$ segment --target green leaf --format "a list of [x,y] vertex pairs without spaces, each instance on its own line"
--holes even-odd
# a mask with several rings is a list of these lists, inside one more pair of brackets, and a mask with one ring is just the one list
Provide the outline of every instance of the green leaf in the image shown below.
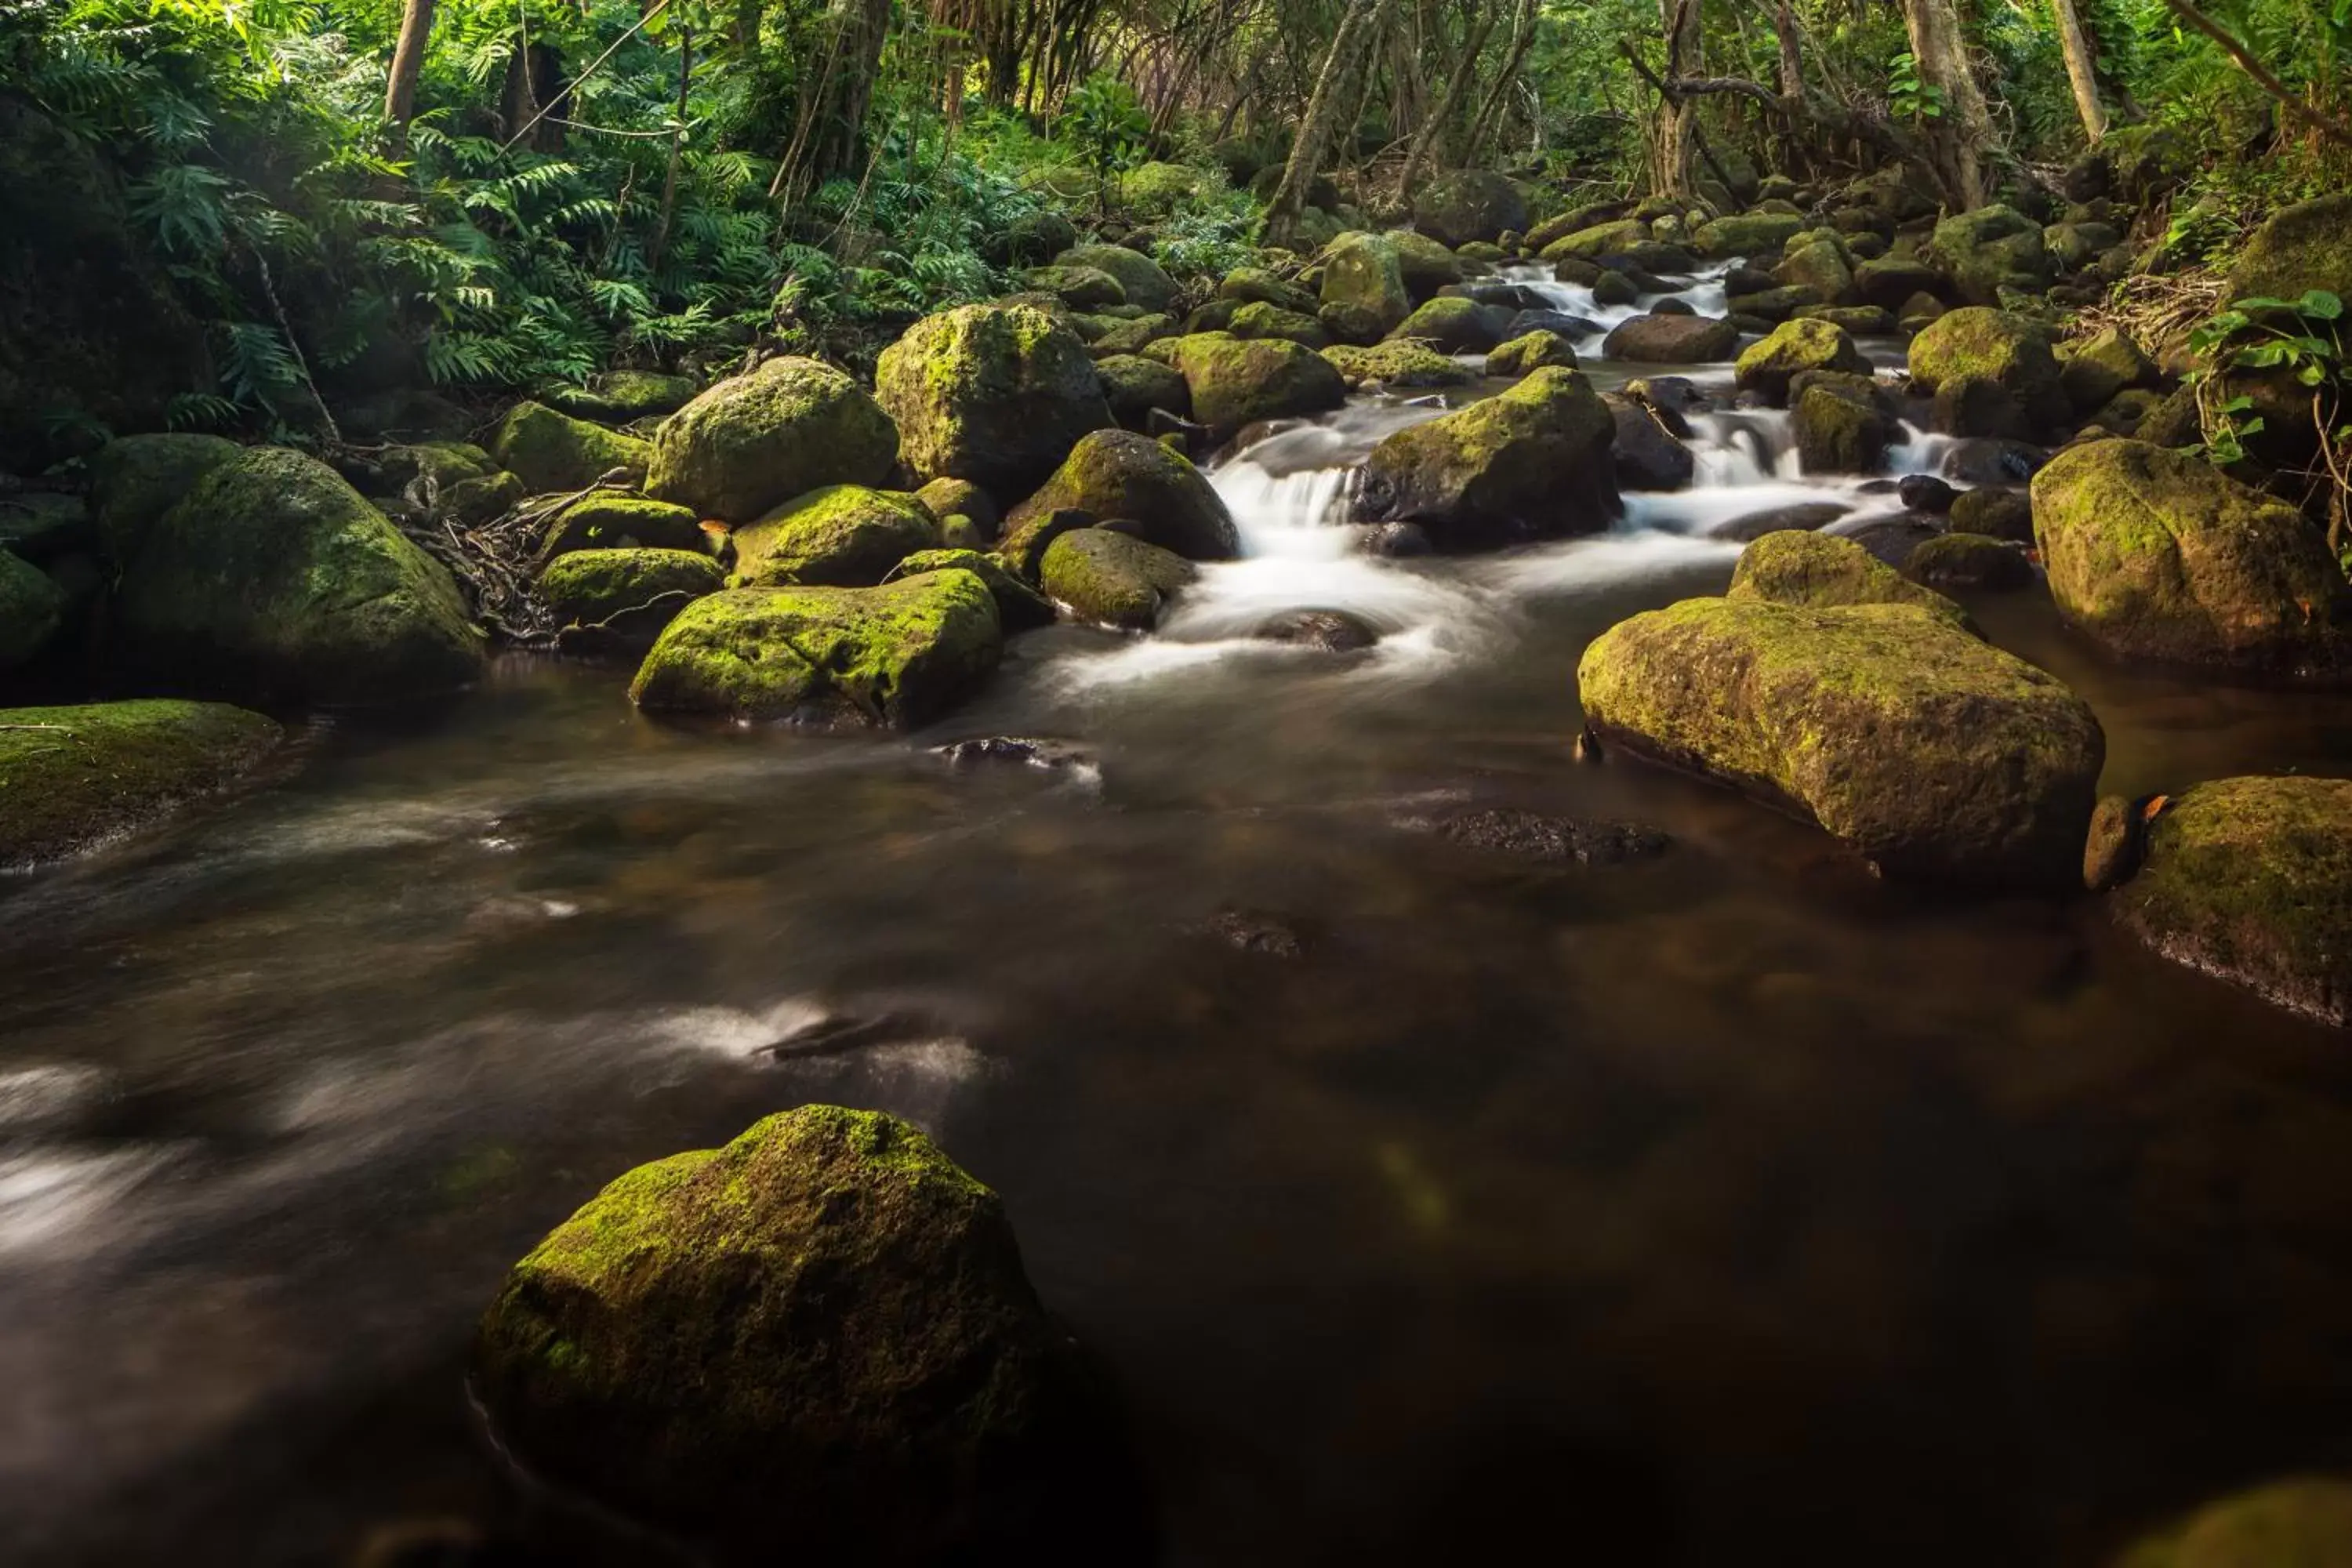
[[[2317,321],[2331,321],[2340,319],[2344,312],[2344,301],[2335,293],[2322,289],[2313,289],[2305,294],[2298,307],[2300,313],[2307,318]],[[2346,4],[2352,5],[2352,0],[2345,0]]]

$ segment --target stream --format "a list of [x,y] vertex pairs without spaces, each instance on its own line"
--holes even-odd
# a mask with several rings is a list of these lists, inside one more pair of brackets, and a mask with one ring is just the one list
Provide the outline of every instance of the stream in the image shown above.
[[[1436,401],[1380,397],[1264,439],[1213,469],[1244,538],[1149,639],[1064,625],[1021,638],[975,704],[911,738],[671,728],[631,710],[625,668],[516,655],[446,711],[313,720],[283,776],[223,809],[0,892],[0,1559],[14,1564],[351,1563],[377,1532],[443,1520],[504,1540],[515,1510],[462,1386],[468,1333],[509,1264],[614,1174],[813,1100],[907,1115],[1005,1198],[1038,1292],[1108,1362],[1127,1397],[1170,1565],[1450,1563],[1557,1538],[1557,1556],[1619,1564],[2097,1565],[2145,1527],[2242,1482],[2352,1461],[2352,1063],[2339,1037],[2146,955],[2084,902],[1955,902],[1880,886],[1822,834],[1683,777],[1571,759],[1579,650],[1620,617],[1725,585],[1740,546],[1709,531],[1772,506],[1836,501],[1853,524],[1902,510],[1885,483],[1798,474],[1782,415],[1732,409],[1727,364],[1684,371],[1718,400],[1695,420],[1696,486],[1629,500],[1613,532],[1482,559],[1374,559],[1341,523],[1353,461]],[[2197,683],[2102,662],[2032,593],[1971,603],[1991,637],[2072,682],[2107,727],[2107,791],[2148,794],[2231,773],[2352,770],[2352,727],[2340,699]],[[1584,867],[1496,853],[1423,830],[1433,818],[1486,807],[1653,825],[1674,839],[1656,858]],[[1254,637],[1269,616],[1344,609],[1383,635],[1345,657]],[[991,734],[1066,741],[1041,762],[951,766],[934,748]],[[1891,471],[1936,471],[1950,444],[1913,432]],[[1591,321],[1622,319],[1569,284],[1528,283]],[[1580,346],[1601,386],[1673,368],[1612,366]],[[1719,313],[1720,279],[1702,275],[1683,297]]]

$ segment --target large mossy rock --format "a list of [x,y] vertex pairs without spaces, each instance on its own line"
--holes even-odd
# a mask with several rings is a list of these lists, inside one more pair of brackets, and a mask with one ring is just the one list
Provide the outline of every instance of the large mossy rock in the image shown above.
[[571,552],[550,563],[538,578],[541,595],[559,622],[566,643],[614,647],[645,647],[692,601],[721,590],[725,575],[716,561],[705,553],[661,548],[604,548]]
[[1948,311],[1918,333],[1910,348],[1909,366],[1913,384],[1921,392],[1932,395],[1946,384],[1969,376],[1992,383],[2009,394],[2047,440],[2072,417],[2072,404],[2063,388],[2060,368],[2045,329],[2024,317],[1980,306]]
[[1444,549],[1476,548],[1596,531],[1607,527],[1620,510],[1612,455],[1617,427],[1611,411],[1580,372],[1544,367],[1501,395],[1382,438],[1368,458],[1356,507],[1363,521],[1415,521]]
[[1138,430],[1148,425],[1154,409],[1189,420],[1192,412],[1190,388],[1180,372],[1170,366],[1136,355],[1119,354],[1097,359],[1096,366],[1112,416],[1123,426]]
[[1949,287],[1943,274],[1915,255],[1892,255],[1864,260],[1854,270],[1854,288],[1864,304],[1898,312],[1918,296],[1937,297]]
[[1395,230],[1385,236],[1397,249],[1400,264],[1409,293],[1417,301],[1425,301],[1449,287],[1460,284],[1464,279],[1462,261],[1446,245],[1431,237],[1410,230]]
[[1597,257],[1622,252],[1631,247],[1648,242],[1651,234],[1648,223],[1641,219],[1619,218],[1597,223],[1561,236],[1543,247],[1539,254],[1544,261],[1589,260]]
[[2063,451],[2033,478],[2032,489],[2033,526],[2054,599],[2064,618],[2116,653],[2175,663],[2216,666],[2268,673],[2339,679],[2352,671],[2352,593],[2320,533],[2294,508],[2239,484],[2200,458],[2136,441],[2101,440]]
[[1602,342],[1602,356],[1608,360],[1647,364],[1683,365],[1717,362],[1732,358],[1739,340],[1739,329],[1727,320],[1693,315],[1649,314],[1628,319],[1612,329]]
[[1157,441],[1129,431],[1101,431],[1085,437],[1041,489],[1007,516],[1004,532],[1009,553],[1017,552],[1017,542],[1045,517],[1058,510],[1077,510],[1106,521],[1121,519],[1139,526],[1147,542],[1191,560],[1225,560],[1239,554],[1239,535],[1230,510],[1209,481],[1189,459]]
[[908,1124],[878,1113],[809,1105],[762,1120],[724,1148],[675,1155],[619,1176],[513,1268],[481,1324],[473,1357],[476,1384],[500,1436],[539,1472],[703,1544],[728,1562],[803,1561],[901,1564],[1022,1560],[1050,1510],[1068,1510],[1100,1468],[1087,1456],[1107,1442],[1084,1363],[1034,1296],[1001,1202]]
[[1829,321],[1792,319],[1739,353],[1736,367],[1736,384],[1742,390],[1755,392],[1777,406],[1787,403],[1792,380],[1806,372],[1820,371],[1869,376],[1873,367],[1844,329]]
[[1045,550],[1038,572],[1043,591],[1051,600],[1069,606],[1081,619],[1129,630],[1148,631],[1157,624],[1168,603],[1197,576],[1197,570],[1184,558],[1144,541],[1101,528],[1082,528],[1060,533]]
[[110,441],[90,458],[88,505],[103,550],[119,568],[133,561],[152,527],[208,473],[239,454],[240,447],[223,437],[190,432],[128,437]]
[[1413,307],[1398,247],[1389,237],[1356,232],[1340,235],[1322,252],[1319,299],[1328,320],[1331,312],[1343,312],[1342,320],[1360,319],[1363,324],[1360,336],[1369,339],[1386,335],[1408,318]]
[[538,557],[543,562],[573,551],[646,548],[673,551],[703,551],[705,544],[700,520],[691,509],[625,492],[599,490],[567,505],[550,520],[542,533]]
[[2352,193],[2339,193],[2286,207],[2274,214],[2251,238],[2229,278],[2231,299],[2263,297],[2295,300],[2310,290],[2324,290],[2352,304]]
[[734,533],[735,584],[740,586],[867,586],[881,583],[906,556],[940,544],[937,521],[914,496],[838,484],[793,499]]
[[638,671],[630,691],[634,701],[649,711],[725,716],[745,721],[802,719],[820,722],[917,727],[949,711],[984,681],[1001,652],[1002,626],[994,599],[983,579],[968,571],[946,570],[908,576],[872,588],[800,587],[734,589],[697,601],[667,626]]
[[1188,335],[1167,345],[1168,359],[1187,381],[1196,420],[1209,428],[1214,440],[1228,440],[1250,425],[1267,419],[1304,416],[1337,409],[1346,402],[1346,387],[1337,368],[1317,353],[1284,340],[1241,340],[1224,332]]
[[949,570],[965,570],[981,578],[995,601],[1003,632],[1008,635],[1051,624],[1057,618],[1053,604],[1035,588],[1020,579],[1000,557],[969,549],[943,548],[915,552],[900,563],[896,574],[903,578]]
[[1152,258],[1136,250],[1110,245],[1081,245],[1064,251],[1055,260],[1059,266],[1090,268],[1108,274],[1119,282],[1129,304],[1152,312],[1169,311],[1182,290],[1173,278]]
[[622,369],[605,373],[589,388],[565,388],[549,395],[548,401],[562,412],[599,422],[622,423],[674,413],[691,400],[699,388],[692,377],[638,369]]
[[67,595],[47,574],[6,551],[0,551],[0,673],[17,668],[37,657],[59,630],[67,609]]
[[1712,258],[1779,257],[1789,240],[1806,229],[1805,219],[1791,213],[1756,212],[1717,218],[1700,225],[1693,233],[1693,240],[1701,255]]
[[2105,742],[2092,710],[2053,677],[1969,635],[1946,614],[1913,604],[1866,604],[1819,609],[1744,597],[1691,600],[1621,623],[1589,647],[1578,669],[1586,721],[1599,737],[1806,814],[1891,878],[1992,889],[2056,889],[2077,882]]
[[1323,351],[1323,356],[1338,371],[1347,390],[1354,391],[1374,383],[1390,389],[1404,389],[1471,385],[1480,379],[1476,371],[1420,342],[1397,338],[1369,347],[1337,345]]
[[514,406],[500,424],[489,448],[498,464],[521,479],[531,493],[564,492],[585,489],[616,469],[635,477],[646,473],[654,459],[654,447],[642,440],[564,414],[528,400]]
[[1517,184],[1505,174],[1490,171],[1468,170],[1443,174],[1423,184],[1413,200],[1412,216],[1418,229],[1452,249],[1474,242],[1496,242],[1506,233],[1524,232],[1528,226],[1527,200]]
[[899,432],[872,396],[844,373],[814,360],[789,356],[768,360],[748,374],[721,381],[702,393],[659,427],[645,487],[647,495],[689,508],[700,516],[740,525],[787,500],[832,484],[881,485],[889,481],[898,458]]
[[471,682],[484,667],[484,643],[449,573],[403,534],[332,469],[308,456],[284,448],[254,447],[215,468],[155,525],[119,586],[116,620],[131,660],[181,688],[210,694],[342,704],[388,701],[449,691]]
[[1540,329],[1517,335],[1488,353],[1484,368],[1487,376],[1499,379],[1517,379],[1540,367],[1576,369],[1579,363],[1573,345],[1564,337],[1551,330]]
[[1499,345],[1515,312],[1505,308],[1483,305],[1467,299],[1449,296],[1433,299],[1415,310],[1391,334],[1395,339],[1424,342],[1442,353],[1485,353]]
[[881,355],[876,374],[879,404],[898,424],[906,462],[920,481],[946,476],[972,480],[1003,501],[1017,496],[1049,474],[1081,437],[1114,423],[1100,376],[1081,339],[1049,315],[1027,307],[968,306],[920,321]]
[[2148,827],[2141,870],[2112,898],[2116,918],[2157,952],[2169,960],[2247,987],[2278,1005],[2337,1026],[2352,1025],[2352,780],[2284,776],[2235,778],[2200,784],[2171,798]]
[[278,746],[284,733],[274,721],[217,703],[150,700],[65,707],[0,710],[0,869],[57,860],[109,843],[187,803],[217,792],[249,772]]
[[2336,1478],[2309,1477],[2274,1482],[2211,1502],[2177,1524],[2143,1539],[2114,1561],[2108,1568],[2352,1568],[2352,1483]]
[[1261,302],[1253,302],[1235,309],[1226,330],[1235,336],[1246,339],[1276,339],[1291,342],[1312,350],[1319,350],[1331,345],[1331,336],[1318,317],[1291,311]]
[[1954,292],[1969,303],[1982,306],[1997,305],[2003,288],[2036,290],[2048,284],[2051,269],[2042,226],[2007,205],[1991,205],[1939,221],[1923,254],[1943,268]]
[[1726,596],[1816,609],[1870,604],[1912,605],[1965,627],[1968,618],[1959,605],[1939,594],[1912,583],[1850,539],[1811,531],[1780,531],[1765,534],[1744,548]]

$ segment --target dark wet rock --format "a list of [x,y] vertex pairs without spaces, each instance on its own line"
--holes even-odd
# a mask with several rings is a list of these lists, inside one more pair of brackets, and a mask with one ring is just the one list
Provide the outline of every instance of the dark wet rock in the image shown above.
[[[1017,496],[1049,474],[1081,437],[1114,423],[1099,374],[1081,339],[1050,314],[1031,309],[973,305],[924,318],[883,352],[876,369],[877,400],[886,426],[895,422],[899,455],[919,481],[945,477],[969,479],[999,497]],[[880,483],[889,472],[887,460],[876,476],[831,475],[769,497],[748,516],[785,498],[828,482]],[[854,439],[867,440],[864,421],[846,407],[832,416],[854,425]],[[870,450],[859,449],[859,460],[880,453],[878,430]],[[698,400],[677,419],[692,417]]]
[[1512,319],[1505,331],[1505,342],[1538,331],[1553,332],[1572,343],[1583,341],[1599,331],[1598,324],[1586,318],[1548,308],[1522,309]]
[[1876,306],[1806,306],[1795,312],[1796,320],[1818,320],[1834,324],[1855,335],[1891,336],[1899,329],[1897,320],[1892,312]]
[[1906,508],[1914,511],[1933,515],[1943,515],[1950,510],[1959,493],[1946,481],[1930,475],[1914,474],[1903,476],[1897,483],[1896,492]]
[[1970,374],[1946,379],[1935,391],[1928,423],[1934,432],[1966,438],[2025,440],[2040,429],[2011,391],[1990,378]]
[[2032,542],[2032,515],[2031,500],[2025,491],[1994,488],[1982,488],[1960,492],[1952,502],[1948,514],[1951,528],[1956,531],[1979,535],[2016,543]]
[[1172,368],[1136,355],[1113,355],[1097,359],[1096,365],[1110,411],[1118,423],[1131,429],[1144,429],[1153,411],[1165,411],[1181,416],[1189,415],[1192,406],[1190,388],[1181,374]]
[[2291,506],[2238,483],[2201,459],[2136,441],[2105,440],[2078,446],[2058,455],[2032,481],[2033,524],[2054,597],[2064,618],[2116,653],[2177,663],[2216,666],[2277,674],[2340,678],[2352,668],[2352,593],[2322,533]]
[[2144,847],[2145,817],[2137,803],[2112,795],[2098,801],[2093,814],[2085,846],[2084,870],[2084,886],[2090,892],[2107,892],[2127,881],[2138,870]]
[[1735,319],[1763,321],[1767,329],[1792,319],[1798,310],[1818,303],[1818,298],[1811,289],[1787,285],[1759,292],[1736,294],[1727,297],[1727,307]]
[[1933,521],[1906,514],[1895,517],[1873,519],[1840,526],[1836,531],[1838,536],[1853,541],[1885,564],[1900,572],[1907,564],[1913,552],[1921,545],[1942,535],[1946,531]]
[[2019,546],[1984,536],[1954,531],[1921,542],[1911,552],[1902,569],[1912,580],[1935,589],[1970,592],[2003,592],[2029,587],[2036,581],[2032,565]]
[[1395,247],[1409,294],[1418,302],[1425,302],[1443,293],[1452,295],[1461,289],[1465,273],[1462,258],[1444,244],[1425,235],[1409,230],[1393,230],[1383,236]]
[[1735,266],[1725,275],[1724,283],[1727,295],[1750,295],[1769,292],[1780,287],[1771,272],[1745,266]]
[[281,727],[268,718],[216,703],[142,700],[72,707],[0,709],[0,869],[59,860],[112,842],[196,800],[216,794],[257,768],[284,740]]
[[1537,371],[1502,395],[1383,438],[1366,461],[1356,511],[1362,521],[1418,521],[1443,547],[1463,549],[1591,531],[1606,526],[1618,510],[1611,454],[1617,427],[1609,409],[1581,374],[1549,367]]
[[1715,405],[1707,392],[1689,378],[1672,375],[1644,377],[1629,382],[1624,389],[1626,395],[1657,410],[1685,421],[1684,427],[1675,431],[1678,436],[1687,437],[1686,416],[1711,410]]
[[1658,300],[1652,308],[1650,313],[1654,315],[1682,316],[1696,316],[1698,312],[1688,301],[1678,298],[1668,298]]
[[1297,923],[1286,916],[1262,910],[1228,908],[1186,929],[1191,933],[1245,953],[1294,960],[1304,955],[1307,944]]
[[1818,530],[1847,515],[1851,509],[1841,502],[1802,502],[1763,510],[1729,520],[1707,531],[1710,538],[1750,542],[1769,534],[1789,531],[1810,531]]
[[2143,868],[2112,897],[2119,923],[2167,959],[2251,989],[2276,1005],[2337,1026],[2352,1025],[2352,780],[2284,776],[2233,778],[2200,784],[2167,802],[2147,828]]
[[1435,548],[1429,535],[1419,524],[1407,521],[1392,521],[1379,524],[1365,530],[1361,543],[1362,552],[1378,558],[1404,559],[1430,555]]
[[1087,1363],[1035,1299],[1001,1202],[908,1124],[879,1113],[812,1105],[765,1119],[724,1148],[677,1155],[621,1175],[515,1265],[481,1323],[473,1355],[474,1381],[500,1437],[540,1474],[704,1543],[729,1562],[772,1557],[781,1521],[789,1520],[794,1556],[887,1564],[1021,1560],[1085,1514],[1084,1494],[1105,1484],[1103,1452],[1118,1445]]
[[1627,363],[1674,364],[1702,363],[1730,359],[1738,344],[1738,331],[1727,321],[1712,318],[1653,314],[1629,319],[1613,329],[1603,342],[1603,357]]
[[1075,742],[1054,739],[1034,737],[993,736],[962,740],[935,748],[935,753],[958,769],[994,765],[1017,765],[1049,771],[1091,771],[1098,766],[1097,756]]
[[1380,632],[1362,618],[1344,611],[1316,609],[1286,611],[1263,623],[1253,635],[1264,640],[1339,653],[1358,651],[1373,647],[1380,639]]
[[1995,438],[1969,438],[1957,442],[1947,453],[1940,468],[1944,477],[1958,485],[1973,487],[2021,484],[2031,480],[2049,460],[2050,455],[2045,448],[2027,442]]
[[1617,822],[1580,820],[1512,809],[1484,809],[1432,818],[1407,818],[1399,826],[1427,833],[1463,847],[1523,859],[1581,865],[1612,865],[1657,857],[1668,848],[1673,841],[1662,831],[1643,826]]
[[1629,397],[1614,395],[1604,397],[1616,426],[1612,455],[1618,487],[1624,490],[1671,491],[1691,484],[1696,462],[1689,449],[1644,405]]
[[2105,741],[2092,710],[2054,678],[1972,636],[1948,615],[1915,604],[1864,604],[1817,609],[1747,597],[1690,600],[1622,622],[1589,646],[1577,672],[1587,722],[1606,743],[1698,773],[1809,816],[1892,879],[1990,889],[2056,889],[2076,883]]

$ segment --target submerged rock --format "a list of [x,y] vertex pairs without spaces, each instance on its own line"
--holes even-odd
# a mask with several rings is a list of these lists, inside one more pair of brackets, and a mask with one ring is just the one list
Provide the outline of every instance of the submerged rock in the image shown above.
[[1911,552],[1903,568],[1906,576],[1931,588],[1967,591],[2009,591],[2032,586],[2036,577],[2032,564],[2021,549],[1998,539],[1956,531],[1924,541]]
[[2112,897],[2116,918],[2153,950],[2174,962],[2245,987],[2280,1005],[2336,1026],[2352,1025],[2352,780],[2290,776],[2238,778],[2200,784],[2170,800],[2147,828],[2144,868]]
[[2032,494],[2034,530],[2057,605],[2067,620],[2116,653],[2173,662],[2303,676],[2340,677],[2352,668],[2352,593],[2322,535],[2295,509],[2237,483],[2201,459],[2131,440],[2101,440],[2063,451],[2034,478]]
[[[1589,647],[1578,672],[1588,726],[1601,739],[1801,811],[1892,878],[1989,889],[2058,889],[2076,882],[2105,742],[2092,710],[2053,677],[1969,635],[1948,613],[1910,603],[1870,603],[1816,609],[1743,596],[1691,600],[1621,623]],[[1817,536],[1774,534],[1762,544]]]
[[165,700],[136,700],[81,706],[0,710],[0,869],[62,859],[112,841],[191,801],[216,793],[254,769],[281,743],[284,731],[269,719],[222,704]]
[[500,467],[518,476],[531,493],[563,492],[585,489],[614,470],[643,476],[654,459],[655,448],[645,441],[556,411],[537,403],[523,402],[509,411],[494,436],[490,450]]
[[725,1148],[676,1155],[619,1176],[514,1267],[482,1321],[473,1355],[476,1384],[499,1433],[536,1470],[739,1561],[771,1560],[788,1529],[791,1557],[894,1564],[1021,1559],[1040,1538],[1089,1518],[1115,1437],[1078,1352],[1035,1300],[1001,1202],[908,1124],[878,1113],[810,1105],[762,1120]]
[[451,576],[322,462],[283,447],[254,447],[211,469],[153,528],[117,591],[118,623],[129,658],[186,690],[337,704],[385,701],[447,692],[473,681],[483,667],[484,643]]
[[956,769],[994,764],[1016,764],[1048,771],[1078,770],[1094,771],[1098,765],[1095,755],[1074,742],[1036,737],[991,736],[963,740],[935,748],[935,752]]
[[649,496],[693,509],[698,516],[743,524],[793,497],[834,484],[881,485],[889,481],[898,457],[898,432],[876,401],[845,374],[813,359],[782,356],[710,387],[660,426],[645,488]]
[[866,586],[881,583],[907,555],[940,545],[939,527],[928,509],[911,496],[838,484],[795,498],[734,532],[736,586],[829,585]]
[[1673,842],[1664,832],[1639,825],[1613,822],[1593,822],[1510,809],[1483,809],[1432,818],[1409,818],[1400,825],[1468,847],[1525,859],[1582,865],[1609,865],[1654,857],[1665,851]]
[[1358,516],[1367,521],[1418,521],[1443,548],[1468,548],[1595,531],[1608,525],[1620,509],[1612,457],[1617,426],[1610,410],[1579,372],[1542,368],[1500,395],[1382,438],[1369,456],[1357,503]]
[[1168,602],[1198,576],[1195,569],[1184,558],[1139,539],[1097,527],[1063,532],[1043,553],[1039,573],[1044,593],[1088,621],[1134,631],[1149,630],[1157,624]]
[[967,571],[947,570],[909,577],[872,588],[803,587],[736,589],[695,602],[667,627],[635,676],[630,693],[640,707],[653,711],[719,715],[748,721],[795,718],[912,728],[942,715],[975,689],[994,668],[1001,651],[1002,627],[994,600],[982,578]]
[[1079,510],[1101,519],[1122,519],[1138,524],[1150,542],[1192,560],[1227,560],[1240,553],[1239,532],[1225,502],[1197,468],[1186,458],[1160,442],[1131,431],[1098,431],[1080,440],[1042,488],[1008,515],[1004,534],[1009,541],[1024,532],[1034,520],[1056,510]]
[[1362,618],[1344,611],[1316,609],[1301,609],[1284,612],[1261,624],[1252,635],[1263,640],[1338,653],[1360,651],[1377,645],[1381,634]]

